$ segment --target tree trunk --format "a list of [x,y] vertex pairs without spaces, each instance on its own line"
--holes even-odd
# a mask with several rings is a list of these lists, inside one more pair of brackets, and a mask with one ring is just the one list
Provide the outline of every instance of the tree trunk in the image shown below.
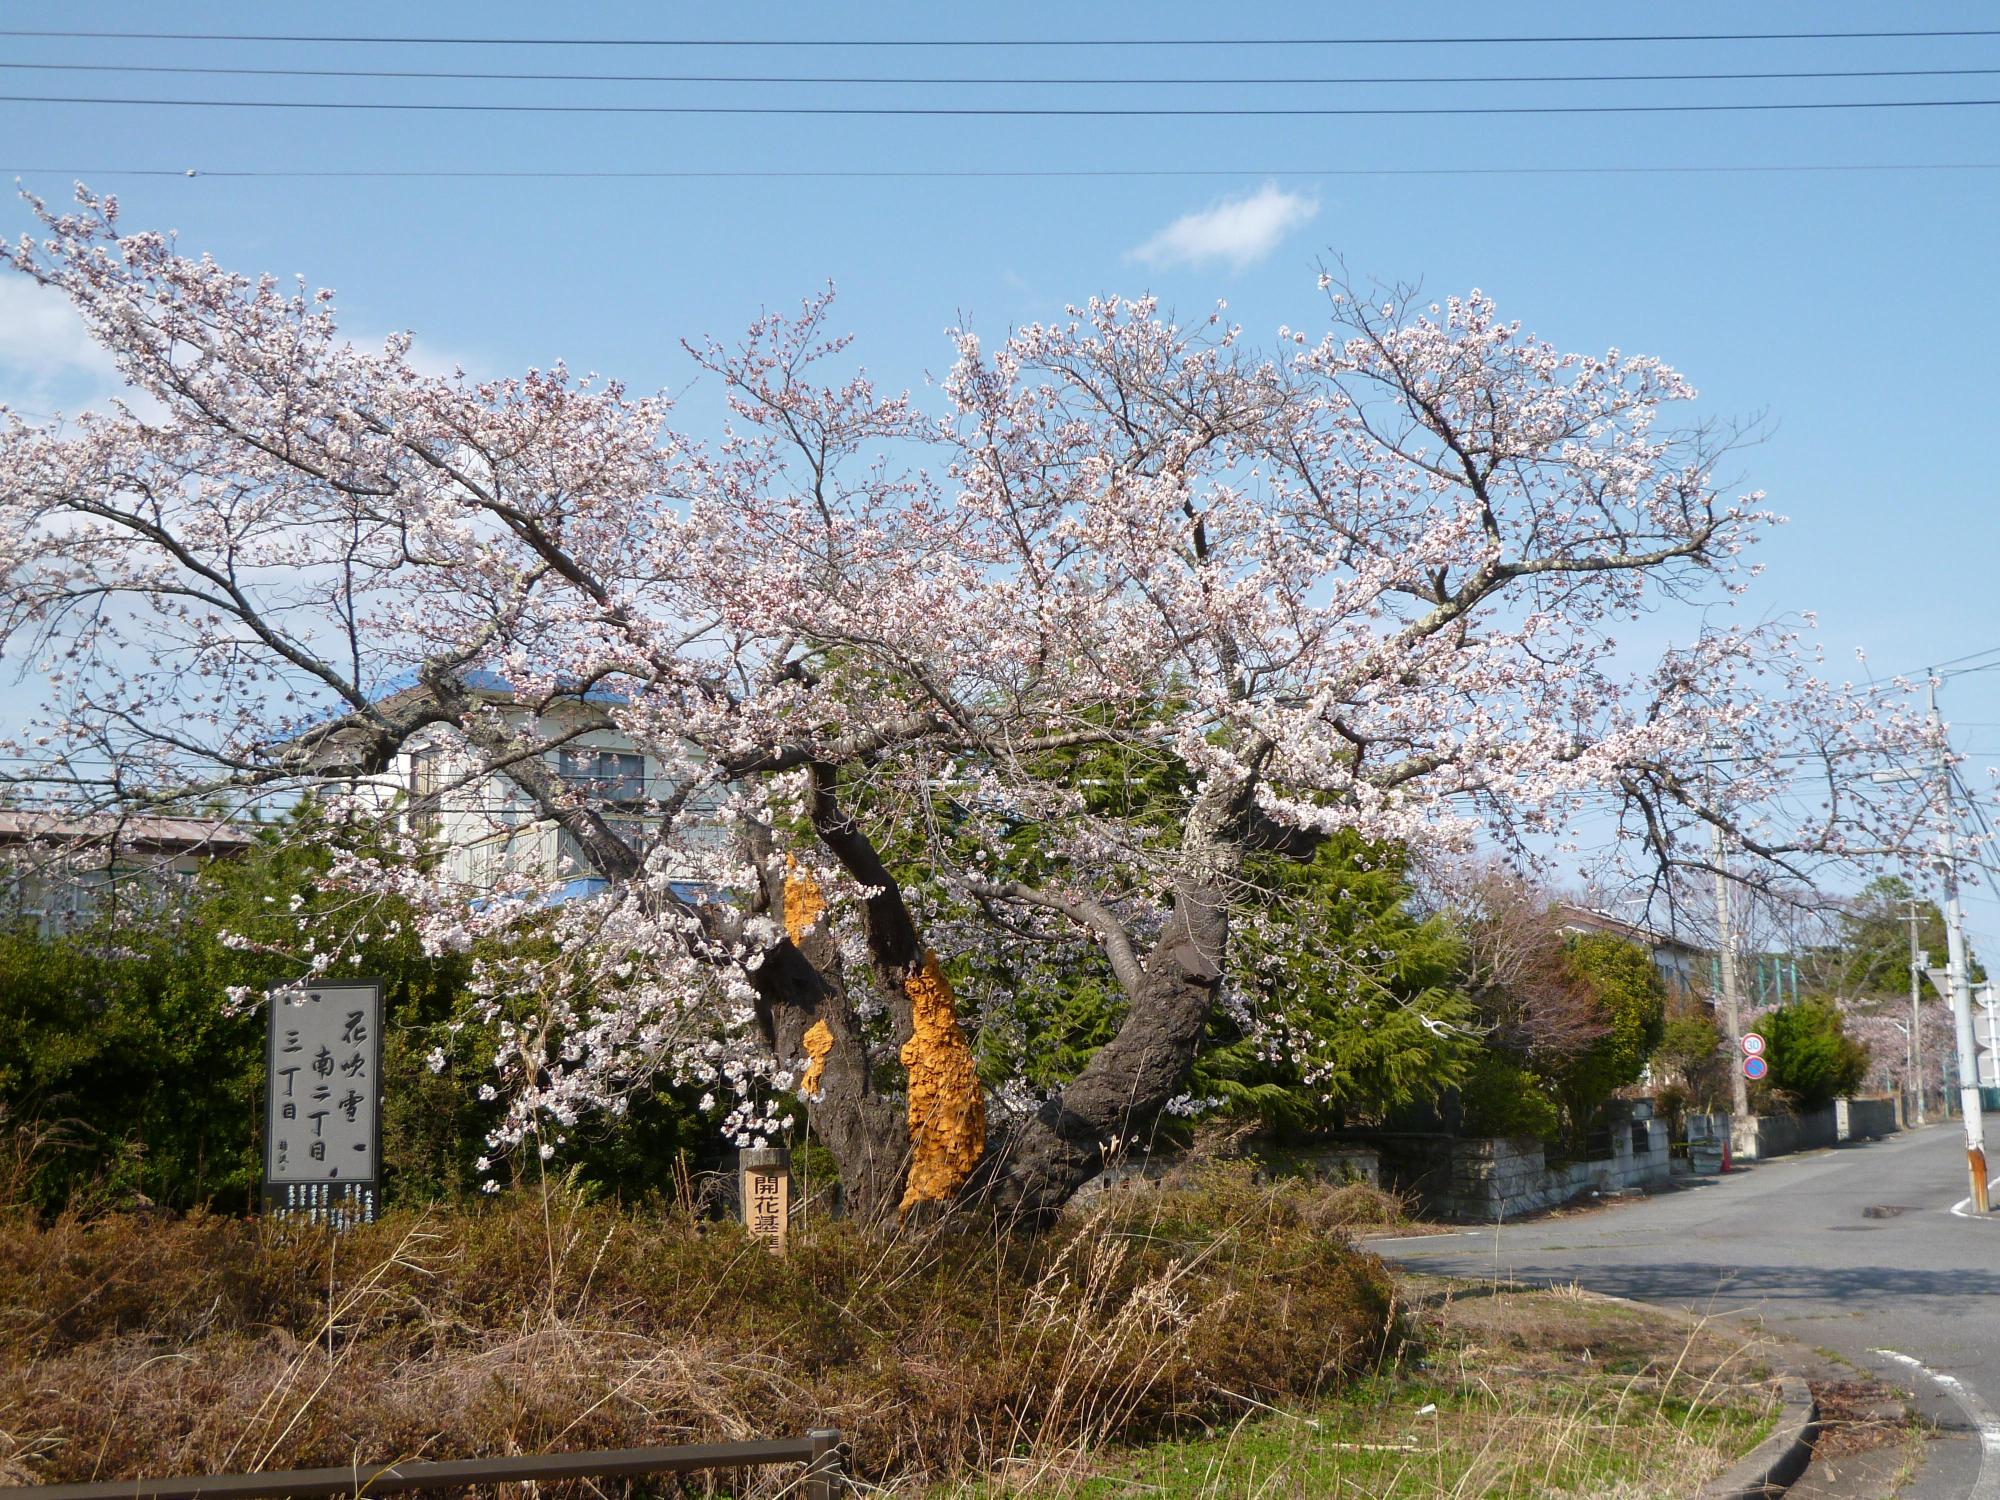
[[902,1197],[908,1152],[905,1123],[899,1103],[874,1091],[869,1056],[858,1020],[833,955],[809,950],[833,947],[824,934],[808,935],[803,948],[787,940],[768,956],[755,975],[760,1012],[776,1057],[788,1061],[809,1055],[807,1035],[817,1023],[825,1025],[830,1043],[819,1054],[818,1098],[807,1105],[810,1125],[833,1156],[839,1170],[845,1214],[863,1222],[878,1222],[893,1216]]
[[1220,987],[1228,918],[1219,891],[1211,889],[1179,899],[1174,916],[1147,959],[1145,979],[1116,1035],[1100,1049],[1077,1077],[1029,1119],[997,1127],[989,1149],[991,1164],[984,1187],[998,1207],[1030,1220],[1051,1217],[1088,1180],[1102,1170],[1108,1151],[1142,1139],[1168,1101],[1182,1090]]
[[1251,783],[1247,777],[1237,784],[1212,788],[1190,810],[1182,848],[1184,874],[1176,884],[1172,915],[1146,960],[1144,977],[1132,996],[1124,1023],[1070,1084],[1026,1121],[1012,1123],[995,1136],[984,1186],[998,1207],[1029,1219],[1050,1217],[1103,1166],[1108,1152],[1144,1138],[1165,1105],[1182,1090],[1222,984],[1229,936],[1228,894],[1241,871]]
[[846,1215],[870,1223],[887,1218],[900,1202],[908,1160],[907,1139],[901,1108],[874,1088],[874,1059],[847,986],[845,968],[826,916],[826,900],[815,881],[777,854],[768,829],[752,832],[750,854],[762,877],[761,909],[780,915],[787,936],[753,973],[759,1020],[775,1058],[797,1067],[807,1103],[808,1120],[838,1165]]

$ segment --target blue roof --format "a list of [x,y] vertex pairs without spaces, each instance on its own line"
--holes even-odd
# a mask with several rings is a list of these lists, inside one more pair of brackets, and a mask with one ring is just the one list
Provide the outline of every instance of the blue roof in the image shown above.
[[[515,691],[512,684],[497,672],[483,668],[463,668],[457,673],[461,685],[473,690],[511,696]],[[382,681],[368,694],[370,702],[377,702],[420,686],[420,676],[415,668]],[[582,699],[589,702],[620,703],[627,701],[626,696],[598,687],[593,687],[582,692]]]
[[[581,875],[572,877],[556,887],[529,898],[509,898],[522,900],[536,909],[544,909],[598,896],[610,891],[612,883],[602,876]],[[700,905],[718,899],[720,893],[712,886],[698,882],[674,881],[668,883],[668,889],[676,899],[691,905]],[[485,910],[495,898],[482,896],[469,904],[474,911]]]
[[[485,668],[463,668],[457,674],[461,685],[476,691],[511,697],[515,692],[513,685],[499,673]],[[384,679],[368,691],[367,698],[370,703],[380,703],[401,693],[419,688],[421,681],[417,668]],[[340,706],[330,706],[305,717],[294,727],[270,743],[283,744],[345,717],[349,710]],[[583,702],[615,704],[629,702],[626,696],[600,687],[592,687],[580,694]]]

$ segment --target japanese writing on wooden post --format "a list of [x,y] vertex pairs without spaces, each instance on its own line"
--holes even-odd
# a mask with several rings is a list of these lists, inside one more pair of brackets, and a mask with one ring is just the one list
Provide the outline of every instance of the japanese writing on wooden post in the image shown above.
[[791,1171],[789,1150],[780,1146],[744,1150],[740,1155],[742,1219],[751,1234],[764,1242],[776,1253],[783,1253],[786,1247],[790,1202]]
[[271,992],[267,1007],[269,1019],[264,1202],[267,1212],[340,1227],[357,1222],[374,1222],[379,1208],[380,1158],[381,986],[375,983],[348,982],[280,988]]

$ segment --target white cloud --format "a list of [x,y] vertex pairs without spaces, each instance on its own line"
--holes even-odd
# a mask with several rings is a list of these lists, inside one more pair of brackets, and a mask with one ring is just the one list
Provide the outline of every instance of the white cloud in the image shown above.
[[1251,194],[1224,200],[1202,211],[1180,217],[1130,252],[1127,258],[1154,266],[1203,265],[1223,260],[1240,270],[1268,256],[1288,232],[1312,220],[1320,210],[1317,200],[1281,189],[1269,182]]
[[101,404],[125,387],[110,355],[92,339],[82,319],[63,295],[10,272],[0,277],[0,400],[26,414],[40,415],[57,406],[72,411]]
[[[0,273],[0,402],[30,421],[44,420],[56,412],[105,411],[116,396],[143,414],[158,414],[158,403],[125,383],[111,354],[94,340],[83,320],[64,295],[13,273]],[[448,377],[463,361],[448,348],[417,338],[406,357],[419,374]],[[357,331],[348,335],[356,347],[369,354],[381,351],[386,335]]]

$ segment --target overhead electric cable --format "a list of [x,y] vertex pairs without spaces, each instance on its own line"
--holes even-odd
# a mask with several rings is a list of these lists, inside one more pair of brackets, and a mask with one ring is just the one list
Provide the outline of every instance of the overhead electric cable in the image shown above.
[[713,116],[1080,118],[1305,118],[1599,115],[1873,111],[1993,107],[2000,98],[1965,99],[1636,104],[1274,107],[906,106],[636,104],[557,104],[415,101],[199,99],[13,95],[0,95],[0,103],[166,108],[257,109],[332,112],[354,111],[440,113]]
[[1007,48],[1044,49],[1154,46],[1184,48],[1249,47],[1684,43],[1693,42],[1814,41],[1969,38],[2000,35],[2000,29],[1942,29],[1702,33],[1495,35],[1475,36],[1215,37],[957,38],[839,38],[479,37],[420,35],[170,32],[44,30],[0,28],[0,36],[59,39],[394,45],[625,47],[872,49]]
[[1151,77],[686,73],[588,73],[533,71],[212,66],[129,63],[67,63],[0,61],[0,69],[17,71],[449,81],[572,82],[710,84],[1012,86],[1108,87],[1131,86],[1276,86],[1696,82],[1953,77],[1992,76],[2000,67],[1899,68],[1705,72],[1290,76],[1155,76]]
[[1954,667],[1961,663],[1977,661],[1987,657],[2000,656],[2000,646],[1989,647],[1939,662],[1929,663],[1922,667],[1890,674],[1894,677],[1909,678],[1932,673],[1944,668]]

